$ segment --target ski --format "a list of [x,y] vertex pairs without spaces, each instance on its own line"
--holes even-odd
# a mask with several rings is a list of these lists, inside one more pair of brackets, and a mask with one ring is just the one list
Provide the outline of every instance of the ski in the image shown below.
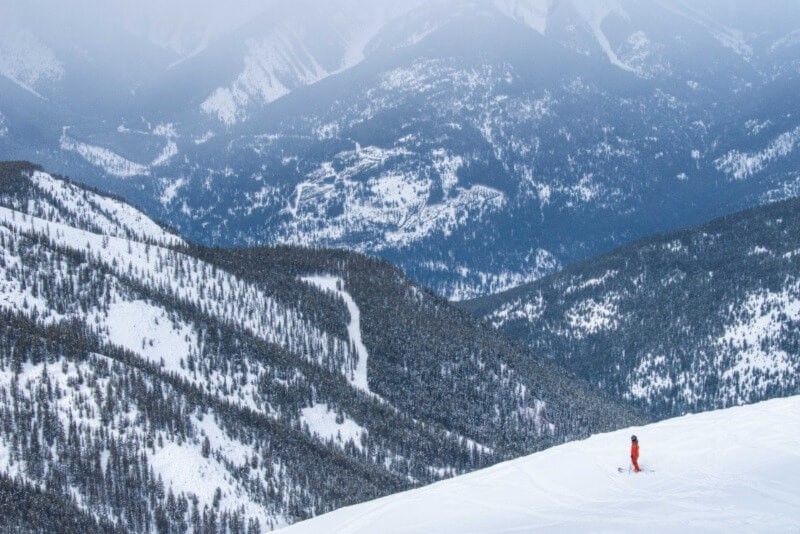
[[[619,473],[627,473],[634,474],[635,472],[630,468],[625,468],[619,467],[617,468]],[[651,469],[642,469],[638,472],[643,473],[655,473],[655,470]]]

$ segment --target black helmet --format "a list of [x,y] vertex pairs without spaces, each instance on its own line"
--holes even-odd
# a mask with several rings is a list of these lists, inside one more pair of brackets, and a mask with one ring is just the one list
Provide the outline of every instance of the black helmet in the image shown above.
[[636,435],[632,435],[631,437],[631,441],[635,441],[634,442],[638,441],[638,439]]

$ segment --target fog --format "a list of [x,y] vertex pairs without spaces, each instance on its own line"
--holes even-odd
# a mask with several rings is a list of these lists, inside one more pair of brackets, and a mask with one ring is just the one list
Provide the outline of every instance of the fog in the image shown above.
[[[188,55],[261,15],[302,19],[311,10],[320,9],[342,14],[381,10],[397,14],[411,9],[420,3],[450,3],[454,5],[503,3],[515,10],[533,9],[544,12],[557,8],[564,0],[373,0],[198,0],[4,0],[0,5],[0,29],[5,33],[33,26],[53,37],[65,40],[78,35],[83,43],[102,45],[109,40],[109,34],[126,33],[135,38],[143,39],[178,56]],[[800,3],[795,0],[705,0],[701,2],[690,2],[686,0],[651,0],[659,3],[691,11],[711,21],[754,34],[770,31],[786,32],[800,28]],[[578,3],[600,5],[617,4],[619,0],[570,0]]]
[[261,15],[281,17],[301,17],[317,4],[321,7],[340,6],[343,11],[386,9],[397,11],[417,3],[413,0],[399,3],[388,0],[315,0],[310,1],[284,0],[25,0],[4,0],[0,5],[0,28],[6,32],[34,27],[59,38],[66,38],[80,34],[85,42],[94,42],[101,45],[109,31],[124,31],[135,37],[146,39],[151,43],[180,56],[187,55],[223,36]]

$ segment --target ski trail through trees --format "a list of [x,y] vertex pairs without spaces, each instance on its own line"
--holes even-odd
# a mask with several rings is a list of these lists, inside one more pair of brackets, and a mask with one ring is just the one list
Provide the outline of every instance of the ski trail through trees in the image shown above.
[[377,397],[369,388],[367,377],[367,368],[368,352],[362,340],[360,321],[360,310],[351,295],[343,290],[344,282],[340,277],[329,275],[303,276],[303,281],[319,288],[324,291],[332,292],[344,301],[350,316],[350,320],[347,328],[350,342],[355,349],[357,360],[354,370],[347,377],[351,384],[356,388]]

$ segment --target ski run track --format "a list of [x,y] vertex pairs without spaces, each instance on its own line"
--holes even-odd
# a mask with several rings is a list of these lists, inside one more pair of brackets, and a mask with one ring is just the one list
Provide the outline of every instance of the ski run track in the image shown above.
[[[666,420],[659,423],[597,435],[432,485],[339,510],[287,528],[285,534],[436,533],[470,534],[474,533],[501,534],[540,532],[761,532],[800,532],[800,396]],[[630,434],[637,433],[641,446],[640,466],[653,472],[628,473]]]

